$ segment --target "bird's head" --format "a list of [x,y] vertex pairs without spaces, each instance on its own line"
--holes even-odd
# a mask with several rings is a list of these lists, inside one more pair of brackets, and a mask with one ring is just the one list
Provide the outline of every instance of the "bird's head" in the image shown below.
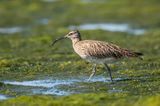
[[56,39],[56,40],[53,41],[52,46],[58,41],[64,39],[68,38],[72,40],[81,40],[80,32],[77,30],[75,31],[71,31],[66,35]]
[[81,39],[80,33],[77,29],[76,31],[71,31],[64,37],[71,39],[72,40],[77,39]]

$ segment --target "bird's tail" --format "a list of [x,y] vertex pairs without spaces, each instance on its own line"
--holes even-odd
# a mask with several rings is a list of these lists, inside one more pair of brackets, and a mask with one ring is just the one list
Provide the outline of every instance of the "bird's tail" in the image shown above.
[[134,56],[139,58],[139,59],[143,60],[142,55],[143,57],[143,53],[137,52],[133,52]]
[[143,57],[143,53],[130,51],[128,50],[124,50],[124,53],[126,57],[136,57],[142,60],[143,60],[142,55]]

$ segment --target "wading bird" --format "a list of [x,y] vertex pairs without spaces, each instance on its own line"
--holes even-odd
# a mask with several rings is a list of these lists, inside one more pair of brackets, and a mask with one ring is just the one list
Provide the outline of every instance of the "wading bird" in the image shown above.
[[112,63],[118,61],[123,58],[137,57],[141,59],[142,59],[141,57],[143,54],[139,52],[135,52],[124,48],[122,48],[114,44],[106,42],[94,40],[83,40],[82,41],[80,32],[76,30],[77,31],[71,31],[66,35],[57,39],[54,42],[53,40],[52,46],[58,41],[67,38],[71,39],[73,48],[76,53],[83,59],[94,64],[92,70],[92,72],[88,80],[88,81],[95,75],[96,71],[97,64],[102,64],[106,67],[105,68],[109,73],[110,78],[113,83],[113,81],[111,71],[111,70],[108,65],[110,63]]

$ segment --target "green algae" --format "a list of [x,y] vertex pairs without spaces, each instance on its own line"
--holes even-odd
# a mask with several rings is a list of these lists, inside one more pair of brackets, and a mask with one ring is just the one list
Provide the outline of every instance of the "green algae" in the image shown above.
[[139,97],[135,96],[134,97],[132,96],[126,99],[125,99],[127,96],[127,94],[123,94],[119,93],[120,94],[83,94],[63,97],[59,97],[43,96],[21,96],[13,99],[7,100],[3,102],[0,102],[0,105],[3,106],[14,105],[19,106],[23,105],[24,106],[36,106],[34,105],[43,106],[50,106],[54,105],[59,106],[79,106],[129,106],[127,105],[134,106],[158,106],[160,105],[159,98],[160,100],[160,96],[159,95],[151,96],[144,96]]

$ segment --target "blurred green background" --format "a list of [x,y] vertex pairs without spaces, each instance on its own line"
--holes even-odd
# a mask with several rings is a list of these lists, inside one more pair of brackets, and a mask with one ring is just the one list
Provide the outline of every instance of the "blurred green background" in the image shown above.
[[[137,106],[159,106],[160,92],[160,37],[160,0],[1,0],[0,3],[0,82],[0,98],[4,99],[0,101],[0,106],[7,106],[13,105],[18,106],[26,106],[30,105],[33,106],[49,106],[56,105],[58,106],[65,105],[72,106],[70,105],[104,106],[102,105],[117,106],[117,105],[126,106],[130,105]],[[70,40],[65,40],[57,43],[55,47],[50,47],[51,42],[58,37],[67,34],[69,31],[77,28],[81,33],[82,39],[90,39],[101,40],[114,43],[123,47],[142,52],[145,56],[143,61],[135,59],[125,60],[122,62],[114,65],[110,65],[113,71],[113,78],[122,78],[122,80],[118,80],[113,84],[109,82],[98,81],[94,82],[80,82],[67,86],[63,85],[57,88],[60,90],[74,92],[68,95],[58,96],[54,94],[47,95],[42,93],[33,93],[33,89],[37,90],[42,88],[36,88],[32,86],[26,87],[20,85],[6,84],[5,81],[32,81],[32,80],[52,78],[59,79],[71,79],[71,77],[75,77],[89,76],[91,65],[87,63],[74,53]],[[107,73],[104,74],[104,68],[100,65],[98,68],[98,76],[108,77]]]

